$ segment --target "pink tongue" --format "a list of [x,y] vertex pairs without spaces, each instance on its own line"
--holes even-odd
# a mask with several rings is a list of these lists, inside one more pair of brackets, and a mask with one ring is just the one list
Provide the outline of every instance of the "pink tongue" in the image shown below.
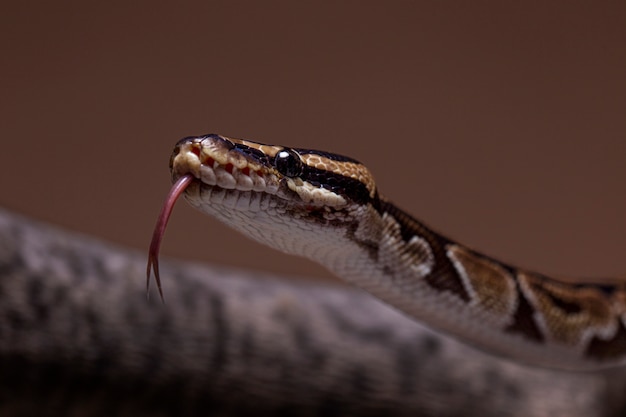
[[151,272],[153,269],[159,293],[162,301],[164,301],[159,272],[159,265],[158,258],[161,244],[167,224],[176,202],[180,196],[185,190],[194,178],[192,174],[187,174],[180,177],[173,185],[167,197],[157,220],[153,234],[149,250],[147,268],[147,276],[146,287],[149,298],[149,290]]

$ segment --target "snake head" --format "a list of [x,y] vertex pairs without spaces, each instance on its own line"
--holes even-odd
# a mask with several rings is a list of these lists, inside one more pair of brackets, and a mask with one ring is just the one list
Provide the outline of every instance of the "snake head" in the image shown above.
[[249,237],[283,252],[311,257],[313,253],[341,247],[347,233],[354,233],[359,218],[363,218],[362,212],[377,207],[379,200],[374,181],[367,168],[352,158],[320,151],[262,144],[250,141],[230,138],[214,134],[186,137],[177,143],[169,160],[173,186],[164,205],[154,232],[149,254],[147,277],[149,285],[151,270],[154,270],[159,291],[162,297],[158,266],[158,253],[168,219],[179,196],[183,195],[190,204],[201,211],[211,215]]
[[[191,174],[196,178],[199,185],[215,189],[232,190],[229,194],[233,196],[237,193],[262,193],[276,198],[276,205],[289,207],[342,209],[351,204],[363,204],[376,197],[375,183],[367,168],[354,159],[326,152],[262,144],[250,141],[230,138],[213,134],[194,137],[187,137],[178,142],[171,157],[170,166],[173,182],[182,175]],[[251,210],[251,206],[242,205],[243,210]],[[194,198],[187,192],[188,200]]]

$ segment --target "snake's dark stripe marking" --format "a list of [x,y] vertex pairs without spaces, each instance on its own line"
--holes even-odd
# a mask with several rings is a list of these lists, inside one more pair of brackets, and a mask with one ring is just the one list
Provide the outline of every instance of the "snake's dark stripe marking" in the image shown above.
[[582,313],[583,309],[580,304],[580,300],[566,300],[559,297],[549,291],[545,291],[545,295],[547,296],[554,307],[559,309],[563,311],[564,313],[569,314],[575,314]]
[[623,322],[619,321],[617,332],[613,338],[607,340],[603,340],[596,336],[592,338],[585,352],[588,357],[601,360],[614,359],[621,357],[626,349],[626,328]]
[[534,311],[530,304],[521,290],[518,283],[516,283],[518,298],[517,308],[513,316],[513,320],[512,324],[506,327],[503,331],[507,332],[519,334],[524,336],[531,340],[534,340],[538,342],[542,342],[546,339],[534,319]]
[[266,154],[259,150],[243,144],[234,144],[234,149],[238,152],[242,153],[244,155],[251,157],[259,163],[265,165],[269,165],[271,162],[270,157],[266,155]]

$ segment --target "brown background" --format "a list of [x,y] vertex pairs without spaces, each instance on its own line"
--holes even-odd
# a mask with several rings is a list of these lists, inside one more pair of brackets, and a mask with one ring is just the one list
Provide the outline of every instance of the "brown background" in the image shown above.
[[[549,273],[577,276],[623,274],[626,270],[626,30],[626,3],[562,2],[384,2],[334,2],[316,6],[299,2],[213,2],[204,0],[173,8],[168,2],[13,2],[3,5],[0,21],[2,61],[0,87],[2,157],[0,206],[142,250],[147,248],[153,225],[169,185],[167,162],[174,143],[183,136],[213,132],[272,143],[323,149],[352,156],[367,163],[376,175],[382,192],[436,229],[495,256]],[[321,267],[262,248],[182,204],[175,210],[163,249],[168,256],[324,277]]]

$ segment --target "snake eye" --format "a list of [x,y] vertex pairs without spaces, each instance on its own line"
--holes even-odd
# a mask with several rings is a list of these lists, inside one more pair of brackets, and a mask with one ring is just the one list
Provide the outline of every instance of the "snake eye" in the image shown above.
[[295,151],[291,150],[284,150],[275,155],[274,165],[279,172],[284,175],[288,177],[294,177],[299,176],[302,172],[303,168],[302,161],[300,157]]

